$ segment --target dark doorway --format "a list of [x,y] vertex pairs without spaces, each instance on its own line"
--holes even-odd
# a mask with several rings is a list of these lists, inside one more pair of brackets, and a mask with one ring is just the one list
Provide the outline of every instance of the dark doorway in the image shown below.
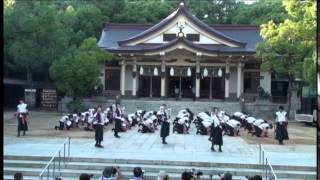
[[272,81],[271,84],[271,90],[272,98],[272,102],[285,103],[287,102],[287,92],[289,83],[286,81]]
[[180,90],[181,88],[181,98],[193,98],[193,95],[191,87],[194,87],[195,85],[194,81],[194,77],[182,77],[172,76],[168,76],[168,85],[167,87],[168,97],[175,97],[174,90],[176,85]]
[[200,79],[200,98],[208,99],[210,96],[210,77],[204,77]]
[[105,72],[105,90],[120,90],[120,69],[107,69]]
[[[200,98],[207,99],[212,99],[210,98],[217,99],[224,99],[225,84],[224,79],[223,77],[204,77],[200,79]],[[211,85],[211,90],[210,88]]]
[[244,93],[257,93],[257,90],[260,85],[260,73],[258,72],[244,72]]
[[212,98],[217,99],[224,99],[225,88],[224,85],[225,87],[225,82],[223,77],[213,77],[212,80]]
[[161,85],[161,77],[155,76],[140,76],[139,81],[139,97],[160,97]]

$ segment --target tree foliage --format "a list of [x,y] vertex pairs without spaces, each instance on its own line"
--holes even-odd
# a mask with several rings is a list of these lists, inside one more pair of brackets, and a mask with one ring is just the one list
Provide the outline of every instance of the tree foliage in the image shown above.
[[17,1],[9,8],[5,9],[4,31],[5,37],[5,60],[7,60],[5,64],[13,66],[13,63],[18,68],[23,69],[28,72],[29,76],[33,72],[38,72],[44,69],[48,69],[50,65],[55,59],[59,58],[63,55],[68,44],[68,38],[65,34],[61,23],[57,20],[56,9],[55,5],[34,1]]
[[279,23],[284,21],[284,20],[287,16],[287,14],[283,5],[282,4],[282,0],[258,0],[257,2],[249,5],[248,4],[240,3],[237,9],[234,13],[232,17],[232,24],[251,24],[260,25],[269,21],[272,20],[276,23]]
[[261,34],[265,40],[257,46],[257,56],[261,58],[263,63],[263,68],[273,72],[277,75],[286,77],[289,81],[288,97],[289,99],[289,111],[291,104],[292,85],[297,78],[303,78],[311,86],[315,86],[315,78],[313,72],[315,72],[315,60],[316,38],[316,1],[314,0],[303,1],[297,0],[285,0],[284,2],[285,8],[289,16],[282,22],[278,24],[272,21],[261,25]]
[[54,62],[50,68],[50,77],[54,80],[58,90],[65,93],[68,96],[73,97],[73,101],[71,102],[73,110],[79,110],[75,107],[78,107],[78,103],[74,102],[81,102],[81,99],[86,96],[89,91],[95,86],[100,84],[99,78],[100,74],[100,67],[99,63],[103,62],[112,58],[111,54],[107,53],[99,48],[97,44],[97,40],[94,38],[89,38],[84,40],[80,47],[74,49],[60,59]]
[[[49,68],[53,61],[62,57],[71,48],[79,47],[85,38],[92,37],[99,38],[105,22],[128,23],[157,23],[169,15],[172,11],[178,7],[178,0],[110,0],[106,1],[94,0],[42,1],[6,0],[4,10],[4,37],[5,41],[4,48],[4,75],[13,74],[18,72],[39,73],[47,74]],[[219,0],[186,0],[186,6],[195,16],[209,24],[227,24],[232,23],[245,24],[249,23],[258,24],[273,19],[281,19],[284,8],[279,5],[279,0],[261,0],[251,5],[244,4],[234,0],[223,1]]]

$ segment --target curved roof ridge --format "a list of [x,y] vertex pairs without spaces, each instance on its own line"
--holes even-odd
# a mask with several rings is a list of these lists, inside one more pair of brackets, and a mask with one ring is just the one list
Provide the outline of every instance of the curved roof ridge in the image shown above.
[[155,30],[159,28],[160,27],[164,26],[171,22],[170,20],[174,19],[177,16],[180,9],[179,7],[177,10],[176,10],[164,19],[162,20],[158,23],[154,25],[148,29],[130,38],[125,40],[119,41],[118,42],[119,45],[123,45],[124,44],[140,38],[143,36],[147,35],[151,33]]
[[185,7],[180,5],[179,8],[169,15],[169,16],[162,20],[158,23],[150,28],[134,36],[124,40],[118,41],[118,43],[120,46],[125,44],[142,38],[147,35],[148,35],[173,21],[180,13],[186,15],[187,18],[210,34],[217,36],[222,39],[242,47],[246,46],[246,43],[234,39],[216,30],[212,27],[204,23],[200,20],[188,12]]

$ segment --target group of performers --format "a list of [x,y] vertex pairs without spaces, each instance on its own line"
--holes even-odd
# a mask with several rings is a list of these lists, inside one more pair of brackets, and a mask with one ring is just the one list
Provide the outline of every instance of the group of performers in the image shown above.
[[[153,133],[157,130],[159,125],[161,125],[160,135],[163,144],[167,144],[166,137],[169,136],[170,122],[170,116],[165,104],[161,105],[159,111],[153,111],[137,110],[136,112],[129,114],[124,114],[124,107],[121,107],[119,103],[109,106],[104,112],[100,106],[81,113],[65,115],[59,121],[59,125],[54,127],[57,130],[69,130],[72,128],[79,128],[82,126],[85,131],[95,131],[96,147],[102,147],[101,142],[103,139],[103,129],[110,124],[114,124],[114,128],[112,130],[116,139],[121,137],[117,134],[120,132],[125,132],[138,124],[138,132],[145,133]],[[236,112],[230,115],[214,106],[211,112],[201,112],[196,116],[188,109],[179,110],[177,117],[173,121],[173,133],[188,134],[191,123],[194,123],[197,129],[196,134],[209,135],[209,139],[212,143],[211,149],[215,152],[214,145],[218,145],[220,153],[222,151],[221,147],[223,144],[222,135],[239,136],[240,128],[244,128],[247,132],[253,136],[262,137],[268,137],[268,131],[274,127],[265,120],[256,118],[247,114],[240,112]],[[288,122],[287,114],[281,105],[274,116],[275,122],[275,137],[279,142],[281,146],[284,140],[288,140],[289,139],[287,130]],[[28,113],[27,105],[21,99],[17,107],[18,127],[18,138],[20,135],[20,131],[23,131],[23,136],[27,130],[28,132],[28,121],[27,117]]]

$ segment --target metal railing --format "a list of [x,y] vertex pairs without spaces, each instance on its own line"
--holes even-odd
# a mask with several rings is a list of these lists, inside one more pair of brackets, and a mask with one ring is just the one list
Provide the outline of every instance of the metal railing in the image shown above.
[[264,176],[266,180],[277,180],[277,177],[271,164],[269,159],[267,158],[266,153],[261,143],[259,146],[259,164],[262,165],[263,171],[263,176]]
[[[47,180],[49,180],[52,176],[52,179],[55,179],[56,175],[56,171],[58,171],[60,177],[61,175],[61,170],[62,162],[64,167],[66,166],[66,161],[70,161],[70,142],[71,138],[69,137],[67,137],[64,141],[63,143],[58,149],[47,164],[46,165],[39,175],[39,179],[42,180],[46,177]],[[52,171],[51,177],[50,174],[50,169],[51,167]],[[67,145],[67,149],[66,151],[66,147]]]

